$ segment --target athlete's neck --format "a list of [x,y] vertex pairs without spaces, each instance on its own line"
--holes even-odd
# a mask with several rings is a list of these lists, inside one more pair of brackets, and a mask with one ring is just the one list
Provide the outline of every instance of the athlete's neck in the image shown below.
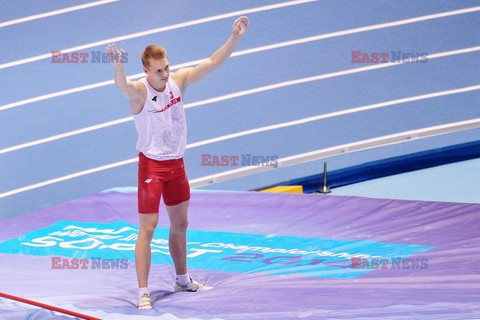
[[164,92],[166,88],[166,83],[160,88],[158,88],[153,85],[152,85],[151,81],[147,78],[147,80],[151,87],[158,92]]

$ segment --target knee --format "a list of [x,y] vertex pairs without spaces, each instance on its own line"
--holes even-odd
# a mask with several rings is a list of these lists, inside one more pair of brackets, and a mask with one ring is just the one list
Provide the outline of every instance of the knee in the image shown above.
[[188,219],[186,219],[184,220],[179,222],[173,223],[171,225],[171,230],[176,233],[182,233],[186,232],[186,231],[188,227]]
[[140,227],[139,233],[139,237],[141,236],[146,237],[146,238],[151,240],[153,237],[156,226],[150,225],[146,225],[148,226],[144,226]]

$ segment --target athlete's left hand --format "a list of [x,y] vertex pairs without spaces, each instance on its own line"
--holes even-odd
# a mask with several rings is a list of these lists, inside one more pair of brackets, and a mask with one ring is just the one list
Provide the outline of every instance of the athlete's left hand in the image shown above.
[[234,23],[232,29],[232,34],[237,37],[242,37],[246,32],[248,27],[249,21],[247,17],[245,16],[240,16],[242,17],[237,18]]

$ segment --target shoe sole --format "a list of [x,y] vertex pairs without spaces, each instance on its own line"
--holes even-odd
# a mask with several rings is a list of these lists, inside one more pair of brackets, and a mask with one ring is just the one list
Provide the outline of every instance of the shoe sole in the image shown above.
[[143,306],[141,307],[137,306],[137,309],[140,310],[145,310],[152,309],[152,306]]
[[199,288],[195,291],[185,290],[177,286],[175,286],[175,292],[201,292],[208,291],[213,289],[213,287],[204,286]]

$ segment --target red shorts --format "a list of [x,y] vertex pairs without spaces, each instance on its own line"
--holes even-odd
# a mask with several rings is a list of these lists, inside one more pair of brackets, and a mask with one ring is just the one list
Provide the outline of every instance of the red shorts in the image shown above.
[[139,213],[158,213],[162,193],[165,205],[170,206],[177,205],[190,199],[190,188],[184,165],[183,158],[179,159],[160,161],[148,158],[142,153],[139,154],[138,186],[138,209]]

